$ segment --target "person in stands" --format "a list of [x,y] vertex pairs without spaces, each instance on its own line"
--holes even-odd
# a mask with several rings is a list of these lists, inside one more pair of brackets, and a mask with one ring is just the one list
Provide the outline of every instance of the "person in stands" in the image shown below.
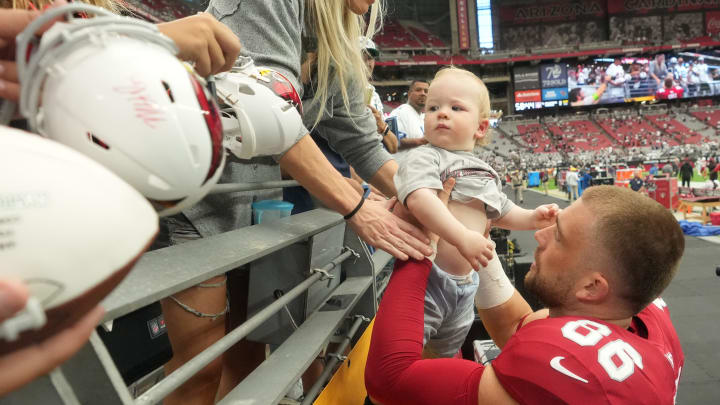
[[407,103],[401,105],[390,113],[390,117],[397,117],[398,135],[399,142],[398,151],[393,157],[399,162],[402,160],[409,150],[428,143],[424,136],[424,111],[429,87],[429,83],[424,80],[413,80],[409,86]]

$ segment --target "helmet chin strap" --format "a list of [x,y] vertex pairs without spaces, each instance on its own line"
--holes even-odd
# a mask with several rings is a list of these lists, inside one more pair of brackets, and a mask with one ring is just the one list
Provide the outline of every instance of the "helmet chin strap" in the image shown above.
[[375,26],[377,18],[378,10],[378,4],[379,0],[377,0],[372,4],[370,12],[370,16],[367,28],[365,35],[366,38],[371,39],[375,32]]

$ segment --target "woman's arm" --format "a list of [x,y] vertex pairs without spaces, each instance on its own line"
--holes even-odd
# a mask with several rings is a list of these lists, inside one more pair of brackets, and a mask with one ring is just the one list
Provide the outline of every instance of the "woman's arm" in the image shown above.
[[[330,164],[310,137],[306,135],[279,159],[281,167],[327,206],[343,215],[348,214],[358,205],[361,197],[345,179]],[[420,259],[433,253],[427,238],[419,229],[396,217],[390,213],[384,203],[373,201],[365,201],[360,209],[348,222],[355,232],[365,241],[373,246],[386,251],[399,259],[404,260],[409,256]]]

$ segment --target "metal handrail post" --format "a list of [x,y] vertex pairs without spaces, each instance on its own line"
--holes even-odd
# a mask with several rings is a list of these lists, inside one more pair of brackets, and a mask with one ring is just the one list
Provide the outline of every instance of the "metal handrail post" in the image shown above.
[[[236,343],[246,336],[295,298],[305,291],[318,280],[326,275],[321,272],[316,272],[292,289],[242,324],[233,330],[173,372],[136,399],[135,405],[152,405],[159,402]],[[348,258],[354,255],[354,252],[348,249],[319,270],[327,271],[331,270]]]
[[306,394],[301,405],[309,405],[313,403],[324,384],[328,381],[335,370],[335,367],[340,360],[339,357],[345,350],[360,327],[363,321],[369,321],[368,319],[362,316],[357,316],[357,318],[339,346],[336,352],[336,356],[332,357],[329,362],[325,366],[323,372],[315,383]]
[[216,194],[234,192],[256,191],[260,190],[275,189],[298,186],[301,185],[295,180],[278,180],[276,181],[253,182],[243,183],[234,183],[216,184],[209,192],[209,194]]

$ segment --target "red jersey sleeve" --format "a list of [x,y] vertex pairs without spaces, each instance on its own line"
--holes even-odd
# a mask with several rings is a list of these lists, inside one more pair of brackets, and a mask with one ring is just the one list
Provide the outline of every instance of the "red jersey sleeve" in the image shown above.
[[396,265],[376,316],[365,371],[365,384],[369,395],[375,400],[385,405],[411,404],[416,405],[478,405],[478,386],[484,367],[476,363],[458,359],[422,359],[425,288],[432,264],[427,259],[422,261],[396,261]]

